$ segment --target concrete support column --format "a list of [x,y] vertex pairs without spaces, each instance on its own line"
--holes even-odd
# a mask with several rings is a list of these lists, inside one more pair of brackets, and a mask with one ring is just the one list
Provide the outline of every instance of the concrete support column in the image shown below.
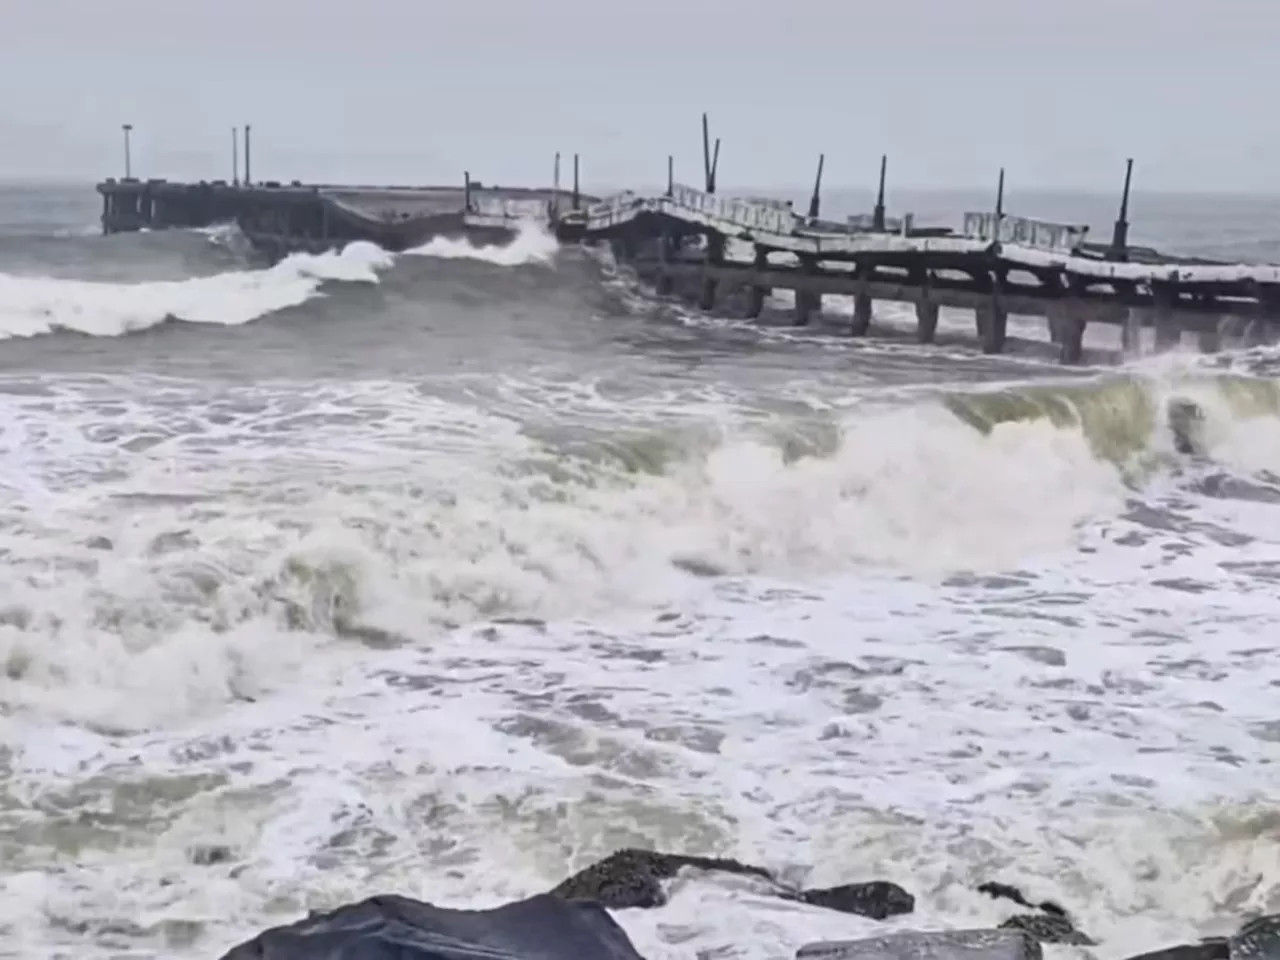
[[1121,331],[1122,349],[1125,356],[1136,356],[1140,354],[1142,349],[1141,334],[1144,318],[1146,311],[1140,308],[1129,307],[1122,322]]
[[1182,332],[1174,312],[1177,301],[1177,294],[1175,289],[1164,285],[1154,288],[1154,315],[1155,347],[1158,352],[1174,349],[1180,345]]
[[1003,352],[1007,336],[1007,311],[994,297],[991,302],[975,309],[977,327],[983,353],[988,354],[998,354]]
[[821,312],[821,296],[806,288],[805,275],[810,274],[816,271],[816,261],[811,257],[801,257],[801,275],[795,294],[795,303],[794,326],[807,326],[811,320],[813,312]]
[[[747,297],[746,314],[749,319],[756,319],[761,315],[766,297],[772,292],[771,288],[757,284],[751,284],[747,290]],[[764,247],[756,246],[754,252],[753,267],[754,271],[764,271],[768,269],[768,252]]]
[[1208,354],[1217,353],[1222,350],[1222,334],[1220,329],[1200,330],[1197,335],[1197,344],[1200,351]]
[[1066,300],[1055,304],[1051,307],[1050,322],[1056,337],[1056,341],[1060,348],[1059,357],[1063,365],[1076,365],[1083,361],[1083,341],[1086,325],[1082,305],[1077,301]]
[[857,293],[854,298],[854,307],[851,328],[851,334],[856,337],[865,336],[869,332],[873,313],[873,301],[871,295],[864,293]]
[[[716,301],[718,286],[718,279],[709,271],[703,278],[699,300],[699,308],[708,312],[714,309]],[[724,253],[724,241],[723,237],[713,234],[708,239],[705,265],[709,267],[718,267],[723,263]]]
[[924,344],[933,343],[935,339],[939,316],[939,305],[935,302],[923,299],[916,302],[915,307],[917,319],[917,342]]
[[658,238],[658,254],[657,271],[655,281],[655,293],[660,296],[668,296],[672,293],[674,285],[673,277],[668,270],[674,245],[673,240],[669,233],[663,232]]

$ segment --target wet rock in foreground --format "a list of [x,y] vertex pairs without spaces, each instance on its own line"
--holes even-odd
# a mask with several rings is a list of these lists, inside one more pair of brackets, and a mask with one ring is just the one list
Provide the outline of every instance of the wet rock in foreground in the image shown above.
[[986,882],[975,889],[995,899],[1004,899],[1039,912],[1032,914],[1019,914],[1008,918],[999,925],[999,929],[1022,931],[1041,943],[1084,946],[1095,946],[1098,942],[1076,928],[1068,912],[1060,905],[1052,901],[1033,902],[1027,899],[1020,889],[1011,885],[995,882]]
[[660,907],[668,901],[662,883],[674,878],[681,869],[690,868],[754,877],[770,882],[779,898],[875,919],[910,913],[914,910],[914,897],[898,885],[885,881],[873,881],[812,890],[797,890],[783,886],[767,869],[730,859],[681,855],[626,848],[617,852],[565,880],[551,891],[552,895],[566,898],[591,900],[613,909]]
[[817,942],[803,946],[796,954],[797,960],[1043,960],[1043,950],[1035,938],[1020,930],[969,929],[963,930],[928,932],[906,932],[859,940]]
[[541,895],[488,910],[467,911],[444,909],[401,896],[378,896],[325,913],[315,913],[291,925],[273,928],[225,953],[221,960],[588,960],[643,960],[624,932],[601,905],[586,901],[570,901],[546,895]]
[[1183,944],[1153,951],[1130,958],[1128,960],[1229,960],[1230,955],[1228,941],[1224,938],[1215,938],[1192,944]]
[[1255,918],[1245,923],[1229,942],[1229,950],[1230,960],[1280,960],[1280,914]]

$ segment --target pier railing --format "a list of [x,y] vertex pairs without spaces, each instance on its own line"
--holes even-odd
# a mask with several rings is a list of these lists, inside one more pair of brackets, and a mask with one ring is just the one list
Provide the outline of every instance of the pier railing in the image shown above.
[[660,212],[668,206],[699,216],[720,225],[762,233],[790,235],[803,223],[788,205],[782,202],[718,195],[682,185],[675,184],[668,195],[649,199],[628,190],[604,199],[587,208],[586,218],[589,229],[603,229],[629,221],[642,212]]
[[792,233],[800,224],[800,220],[791,208],[775,203],[769,203],[754,199],[718,195],[681,185],[674,185],[668,200],[671,204],[744,229],[784,235]]
[[1042,249],[1063,253],[1071,253],[1085,241],[1089,227],[1065,224],[989,212],[981,213],[970,212],[964,215],[963,234],[970,238]]

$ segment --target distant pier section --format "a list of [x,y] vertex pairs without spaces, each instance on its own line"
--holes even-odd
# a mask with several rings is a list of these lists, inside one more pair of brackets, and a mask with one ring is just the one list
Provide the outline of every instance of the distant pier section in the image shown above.
[[757,319],[775,289],[794,292],[793,323],[802,327],[821,318],[823,296],[840,295],[853,299],[847,333],[858,338],[871,333],[875,300],[913,304],[919,343],[934,341],[941,306],[973,311],[978,346],[986,354],[1004,351],[1010,314],[1046,318],[1048,334],[1065,364],[1082,362],[1084,332],[1090,323],[1119,325],[1125,351],[1137,351],[1143,327],[1153,330],[1156,349],[1169,349],[1190,331],[1204,351],[1220,350],[1225,336],[1258,345],[1280,339],[1280,265],[1236,264],[1169,255],[1128,244],[1128,213],[1132,160],[1126,170],[1118,216],[1107,242],[1092,242],[1087,227],[1006,214],[1002,170],[991,210],[966,213],[957,226],[919,224],[910,213],[891,218],[885,204],[887,161],[882,158],[877,200],[871,213],[824,220],[821,199],[824,158],[820,157],[807,210],[771,198],[722,196],[716,186],[720,141],[713,145],[703,116],[703,186],[696,188],[676,183],[668,156],[666,190],[655,194],[626,191],[598,199],[580,192],[578,156],[573,157],[572,187],[561,189],[558,155],[550,188],[489,187],[467,176],[456,186],[392,187],[234,181],[189,184],[127,178],[99,183],[104,233],[236,223],[253,245],[275,258],[296,251],[319,252],[362,239],[399,252],[444,235],[494,243],[510,240],[522,222],[537,221],[566,243],[609,244],[619,262],[628,265],[661,296],[683,296],[702,309]]

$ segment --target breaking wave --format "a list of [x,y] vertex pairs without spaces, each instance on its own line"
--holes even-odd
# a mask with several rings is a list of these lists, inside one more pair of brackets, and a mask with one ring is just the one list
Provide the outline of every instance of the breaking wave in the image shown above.
[[553,261],[560,246],[554,235],[536,221],[521,221],[515,236],[509,243],[476,245],[467,239],[435,238],[418,247],[407,252],[411,255],[426,256],[442,259],[464,259],[480,261],[500,266],[519,266],[533,264],[548,264]]
[[[568,618],[673,602],[722,577],[774,576],[809,581],[860,568],[929,577],[1006,569],[1073,550],[1094,521],[1113,521],[1143,489],[1170,485],[1182,462],[1162,409],[1172,397],[1191,399],[1203,410],[1200,462],[1263,481],[1280,468],[1280,396],[1271,381],[1209,376],[1170,383],[1131,375],[1088,385],[1033,386],[943,396],[898,407],[868,404],[841,418],[822,413],[750,423],[711,419],[689,428],[535,436],[511,420],[436,399],[402,398],[403,440],[384,416],[385,444],[370,448],[363,423],[348,416],[306,421],[306,429],[282,434],[259,412],[241,435],[233,421],[218,439],[173,437],[165,444],[163,473],[135,434],[118,429],[81,462],[103,481],[69,488],[52,472],[69,451],[64,444],[47,464],[39,450],[68,432],[37,404],[11,407],[3,456],[12,494],[30,505],[14,517],[6,542],[14,577],[0,624],[0,699],[131,726],[247,694],[294,669],[318,643],[394,646],[427,643],[443,629],[498,617]],[[145,417],[145,397],[126,416]],[[262,629],[283,640],[262,644]]]
[[391,255],[368,243],[352,243],[340,252],[317,254],[293,254],[268,269],[229,272],[184,280],[132,284],[51,278],[0,273],[0,339],[35,336],[61,331],[112,338],[150,328],[170,320],[232,326],[248,323],[273,312],[306,302],[327,281],[376,283],[379,271],[390,265]]
[[[0,339],[30,337],[62,331],[102,337],[114,337],[145,330],[171,320],[232,326],[249,323],[282,309],[300,305],[315,296],[326,282],[378,283],[380,273],[393,266],[395,256],[371,244],[357,241],[340,250],[319,254],[293,254],[267,269],[229,271],[210,276],[159,282],[123,283],[0,273]],[[541,226],[531,223],[522,225],[510,243],[478,246],[464,239],[436,238],[408,254],[450,260],[468,259],[501,266],[551,263],[558,249],[557,239]],[[246,249],[235,227],[224,225],[201,231],[212,244],[232,250]]]

